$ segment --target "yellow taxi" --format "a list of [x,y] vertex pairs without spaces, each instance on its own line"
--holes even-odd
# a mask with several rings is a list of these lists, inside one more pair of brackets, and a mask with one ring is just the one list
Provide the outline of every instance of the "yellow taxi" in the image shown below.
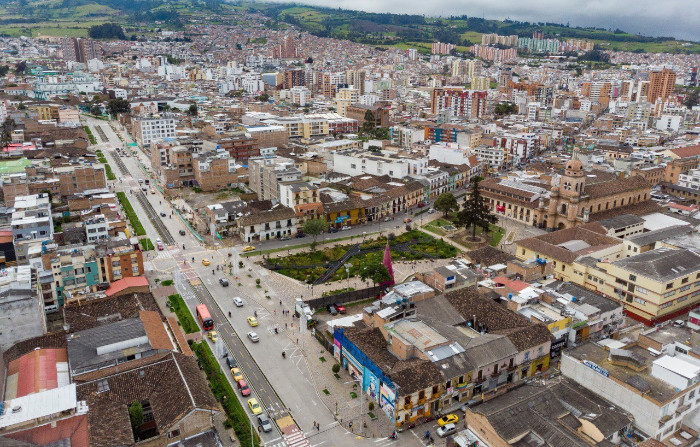
[[256,247],[254,246],[247,246],[242,249],[242,252],[248,252],[256,250]]
[[247,401],[249,407],[251,411],[254,415],[257,415],[262,413],[262,409],[255,398],[252,398]]
[[448,414],[439,418],[437,422],[440,427],[442,427],[448,424],[455,424],[457,423],[459,419],[457,415],[453,414]]
[[210,265],[210,261],[208,259],[204,259],[203,258],[202,263],[204,266],[208,266]]
[[258,326],[258,323],[256,318],[251,316],[252,317],[248,317],[247,320],[248,324],[252,327],[254,327]]
[[231,369],[231,372],[233,376],[235,382],[238,382],[239,380],[243,380],[243,376],[241,370],[237,367],[235,367]]
[[216,342],[217,338],[218,340],[218,335],[216,331],[209,331],[208,334],[209,339],[213,342]]

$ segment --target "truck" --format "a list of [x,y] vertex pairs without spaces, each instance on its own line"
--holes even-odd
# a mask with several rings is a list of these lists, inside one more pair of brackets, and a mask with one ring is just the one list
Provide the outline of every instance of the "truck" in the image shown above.
[[306,319],[311,319],[313,315],[313,313],[311,309],[301,298],[297,298],[296,300],[295,311],[295,315],[296,317],[300,317],[301,313],[305,315]]

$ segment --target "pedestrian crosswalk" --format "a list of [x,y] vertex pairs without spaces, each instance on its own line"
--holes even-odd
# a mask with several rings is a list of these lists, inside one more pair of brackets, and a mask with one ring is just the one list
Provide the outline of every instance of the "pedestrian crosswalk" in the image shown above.
[[284,431],[284,438],[286,443],[288,447],[310,447],[311,445],[309,441],[304,434],[297,426],[293,426]]

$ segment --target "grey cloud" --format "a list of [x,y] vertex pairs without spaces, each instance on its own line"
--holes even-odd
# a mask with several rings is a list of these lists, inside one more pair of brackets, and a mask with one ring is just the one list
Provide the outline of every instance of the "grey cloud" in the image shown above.
[[469,15],[497,19],[507,18],[535,22],[553,22],[564,23],[569,22],[573,26],[593,26],[603,28],[619,28],[629,32],[653,36],[670,36],[680,39],[700,41],[700,9],[694,0],[541,0],[535,2],[518,0],[475,0],[466,2],[458,0],[336,0],[294,0],[298,2],[329,7],[361,10],[374,12],[412,13],[425,14],[430,16]]

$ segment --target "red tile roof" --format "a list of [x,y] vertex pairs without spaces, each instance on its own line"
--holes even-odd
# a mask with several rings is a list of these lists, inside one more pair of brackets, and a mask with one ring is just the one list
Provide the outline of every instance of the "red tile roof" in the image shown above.
[[127,277],[114,282],[110,286],[105,292],[106,296],[111,296],[124,290],[133,287],[139,287],[148,286],[148,281],[145,276],[137,276],[135,277]]
[[72,447],[89,447],[88,427],[86,415],[80,415],[46,424],[26,430],[5,435],[6,437],[34,445],[41,446],[49,444],[65,445],[59,441],[70,440],[69,445]]
[[672,152],[680,158],[686,158],[700,155],[700,145],[695,145],[693,146],[689,146],[675,149],[671,149],[671,153]]

